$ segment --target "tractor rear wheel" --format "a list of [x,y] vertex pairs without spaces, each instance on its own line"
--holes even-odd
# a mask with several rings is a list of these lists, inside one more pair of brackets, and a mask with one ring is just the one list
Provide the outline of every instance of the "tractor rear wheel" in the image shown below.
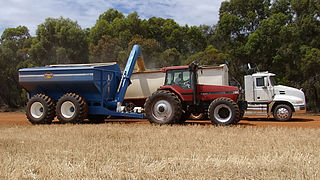
[[61,123],[79,123],[83,121],[86,117],[88,112],[88,108],[87,104],[83,98],[81,96],[74,93],[68,93],[64,95],[58,100],[58,102],[56,108],[56,113],[58,118]]
[[212,123],[216,125],[228,125],[235,124],[239,121],[240,115],[240,113],[238,105],[232,100],[228,98],[218,98],[211,103],[208,110],[209,117]]
[[169,124],[178,123],[180,119],[182,113],[182,109],[181,102],[177,96],[173,93],[169,91],[159,90],[152,94],[146,101],[144,106],[145,108],[146,115],[148,119],[151,123],[162,124]]
[[28,120],[33,124],[50,124],[53,120],[55,116],[55,103],[50,97],[43,94],[38,94],[34,96],[28,101],[26,108],[26,115]]

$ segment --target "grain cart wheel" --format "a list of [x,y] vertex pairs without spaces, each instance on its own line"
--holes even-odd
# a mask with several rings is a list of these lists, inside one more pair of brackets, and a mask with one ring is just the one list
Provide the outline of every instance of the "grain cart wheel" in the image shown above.
[[175,94],[168,91],[159,90],[152,94],[146,101],[144,106],[145,108],[146,115],[149,120],[151,123],[162,124],[169,124],[178,123],[180,119],[182,111],[181,101],[178,98]]
[[239,108],[237,104],[235,102],[228,98],[218,98],[211,103],[208,110],[209,117],[212,123],[218,125],[229,125],[237,123],[240,115]]
[[58,102],[56,108],[56,113],[58,118],[61,123],[79,123],[83,121],[86,117],[88,112],[88,108],[87,104],[83,98],[81,96],[74,93],[68,93],[64,95],[58,100]]
[[292,115],[292,110],[289,106],[284,104],[279,104],[281,105],[277,105],[274,110],[273,113],[274,118],[279,121],[286,121],[291,119]]
[[54,118],[55,116],[55,110],[54,112],[55,107],[55,103],[50,97],[43,94],[38,94],[34,96],[28,101],[26,108],[26,115],[28,120],[33,124],[50,124]]

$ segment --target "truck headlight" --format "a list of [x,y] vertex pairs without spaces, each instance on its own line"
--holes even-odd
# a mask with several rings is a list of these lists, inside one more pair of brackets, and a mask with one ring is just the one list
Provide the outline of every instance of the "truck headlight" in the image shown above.
[[294,103],[299,104],[303,104],[305,102],[301,101],[297,101]]

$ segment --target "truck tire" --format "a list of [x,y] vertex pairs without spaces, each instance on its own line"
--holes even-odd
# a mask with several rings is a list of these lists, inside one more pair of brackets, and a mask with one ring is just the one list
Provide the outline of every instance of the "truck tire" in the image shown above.
[[182,109],[181,102],[177,96],[169,91],[167,91],[159,90],[154,93],[148,98],[147,99],[144,106],[145,108],[146,115],[148,119],[151,123],[162,124],[168,124],[179,123],[180,117],[181,119]]
[[55,116],[55,103],[50,97],[43,94],[36,94],[38,95],[34,95],[28,102],[26,108],[26,115],[28,120],[33,124],[50,124],[53,120]]
[[56,108],[56,112],[58,120],[62,123],[81,123],[86,117],[88,112],[88,108],[87,104],[83,98],[81,96],[74,93],[68,93],[64,95],[58,100]]
[[239,121],[240,115],[239,108],[237,104],[232,100],[228,98],[219,98],[211,102],[211,103],[208,109],[208,112],[209,118],[213,124],[218,125],[228,125],[235,124]]
[[292,110],[288,105],[282,104],[280,104],[276,106],[273,112],[273,115],[276,120],[281,121],[287,121],[291,119],[292,115]]

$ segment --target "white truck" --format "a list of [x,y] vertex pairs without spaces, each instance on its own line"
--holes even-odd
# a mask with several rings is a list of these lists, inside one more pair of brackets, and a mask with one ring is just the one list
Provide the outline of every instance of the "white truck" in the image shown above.
[[[275,74],[267,72],[260,72],[250,75],[245,75],[244,80],[245,87],[244,98],[248,104],[246,112],[241,112],[241,117],[243,114],[250,115],[267,115],[268,117],[273,115],[276,120],[282,121],[286,121],[291,119],[293,113],[304,113],[306,110],[306,105],[305,96],[302,90],[281,85],[276,85],[274,78]],[[164,82],[165,74],[159,70],[155,71],[148,71],[133,73],[131,79],[133,84],[128,87],[124,102],[128,103],[129,102],[142,107],[147,97],[151,96],[152,92],[155,92]],[[198,78],[200,84],[223,85],[228,85],[228,69],[227,65],[223,64],[219,66],[204,67]],[[201,113],[200,115],[191,115],[192,118],[197,119],[204,117]]]
[[280,85],[276,85],[274,78],[275,74],[267,72],[259,72],[251,75],[247,75],[244,77],[245,91],[245,99],[248,104],[246,114],[261,115],[273,115],[276,120],[282,121],[286,121],[291,119],[293,112],[298,113],[306,113],[306,106],[305,95],[303,91],[298,89],[286,86]]

